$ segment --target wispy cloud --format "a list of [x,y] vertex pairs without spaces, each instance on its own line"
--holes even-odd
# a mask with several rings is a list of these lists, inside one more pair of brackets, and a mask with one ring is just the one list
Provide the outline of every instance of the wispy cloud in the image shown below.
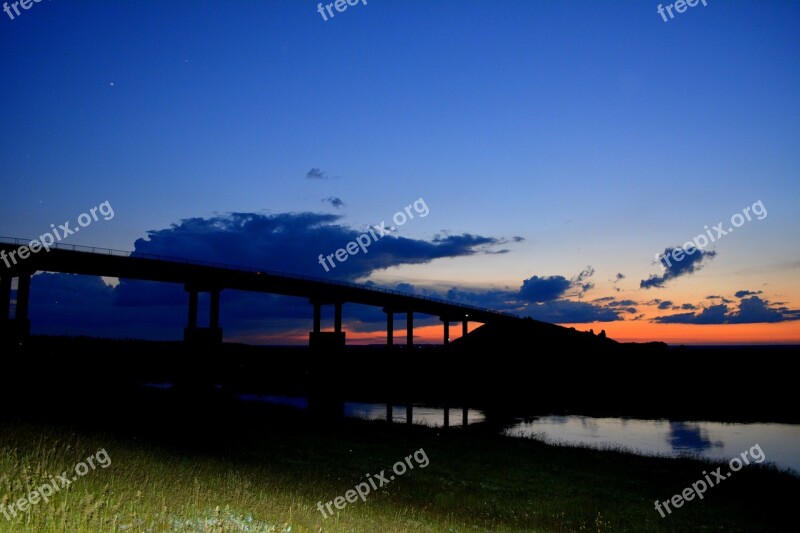
[[[663,275],[651,275],[648,279],[640,281],[640,288],[644,289],[657,288],[663,288],[667,282],[682,276],[686,276],[698,271],[704,266],[704,262],[716,256],[716,251],[705,251],[698,249],[691,255],[685,255],[681,261],[671,261],[667,267]],[[683,250],[679,248],[666,248],[662,257],[672,257],[673,250]]]
[[326,202],[330,204],[332,206],[337,209],[344,207],[344,203],[340,198],[332,196],[322,199],[322,202]]
[[328,179],[326,172],[319,168],[314,167],[309,170],[306,175],[306,179]]

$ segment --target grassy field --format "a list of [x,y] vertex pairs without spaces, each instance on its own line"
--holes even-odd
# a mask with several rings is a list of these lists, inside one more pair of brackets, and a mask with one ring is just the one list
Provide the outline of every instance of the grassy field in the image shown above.
[[[654,509],[653,500],[665,500],[701,478],[709,464],[687,459],[644,458],[620,452],[549,446],[535,441],[498,437],[475,430],[444,430],[353,420],[321,425],[301,415],[239,413],[235,416],[203,415],[143,408],[136,418],[109,425],[102,414],[86,411],[80,426],[57,421],[0,421],[0,502],[7,507],[65,470],[74,477],[74,466],[104,448],[111,464],[90,470],[69,485],[9,520],[0,513],[0,531],[198,531],[302,532],[483,531],[800,531],[793,505],[800,495],[800,479],[759,466],[749,466],[663,519]],[[421,449],[429,461],[426,468],[417,467],[325,519],[317,508],[317,501],[330,502],[384,469],[388,479],[393,464]]]

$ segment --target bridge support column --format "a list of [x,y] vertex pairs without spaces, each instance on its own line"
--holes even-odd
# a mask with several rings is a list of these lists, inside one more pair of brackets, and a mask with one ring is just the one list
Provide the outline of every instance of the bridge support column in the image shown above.
[[321,304],[317,302],[313,302],[313,333],[321,333]]
[[10,313],[11,291],[12,276],[9,274],[0,275],[0,320],[4,321],[9,319]]
[[386,405],[386,416],[387,422],[391,423],[393,420],[393,407],[391,401],[388,401]]
[[444,335],[443,343],[445,346],[449,345],[450,339],[450,324],[448,319],[442,318],[443,323]]
[[31,274],[25,273],[18,276],[18,285],[16,303],[15,320],[27,320],[28,318],[30,293]]
[[334,329],[335,333],[341,333],[342,329],[342,302],[336,302],[334,306],[335,307],[334,318]]
[[[342,370],[336,363],[342,360],[346,346],[345,332],[342,331],[342,301],[336,301],[311,299],[310,302],[313,306],[313,329],[309,334],[310,358],[308,365],[309,378],[307,382],[309,402],[309,412],[318,419],[333,420],[344,417],[345,411],[345,391],[342,384]],[[321,316],[321,306],[334,304],[334,331],[322,331]]]
[[449,407],[445,404],[443,411],[444,411],[443,424],[444,429],[450,428],[449,427]]
[[219,318],[220,296],[220,289],[215,289],[210,291],[210,327],[213,331],[219,328]]
[[412,424],[413,422],[413,405],[411,401],[409,401],[406,407],[406,415],[407,421],[406,419],[407,424]]
[[413,311],[407,311],[407,347],[409,348],[413,347]]
[[468,426],[468,407],[466,404],[463,408],[462,421],[463,428],[466,429]]
[[465,337],[468,333],[468,319],[466,318],[465,317],[462,321],[462,336]]
[[342,331],[342,302],[333,302],[335,306],[334,331],[322,331],[321,320],[321,306],[331,303],[317,300],[308,301],[313,305],[313,328],[309,335],[309,347],[324,351],[345,349],[346,343],[345,332]]
[[392,310],[384,309],[384,311],[387,315],[387,346],[392,349],[394,342],[393,336],[394,332],[394,313]]
[[[213,285],[202,285],[196,282],[191,282],[184,285],[184,289],[188,294],[188,309],[187,324],[184,330],[184,340],[179,372],[175,379],[175,389],[192,401],[212,398],[216,394],[214,385],[221,384],[225,389],[227,385],[225,377],[221,375],[219,368],[219,359],[223,336],[219,323],[220,289]],[[199,292],[210,292],[209,327],[198,327]]]
[[29,306],[30,300],[30,295],[31,273],[21,273],[18,278],[18,287],[17,291],[15,315],[14,319],[16,332],[18,337],[17,340],[20,344],[25,343],[29,340],[30,334]]
[[198,327],[198,295],[203,289],[196,286],[186,284],[185,289],[189,294],[188,318],[186,327],[184,330],[184,342],[189,345],[196,346],[221,345],[223,337],[222,330],[219,326],[220,288],[215,288],[207,289],[210,295],[209,327],[205,328]]
[[28,341],[30,334],[29,305],[31,272],[22,272],[17,275],[18,284],[14,317],[11,316],[11,288],[13,277],[9,272],[0,277],[0,343],[10,348],[17,348]]

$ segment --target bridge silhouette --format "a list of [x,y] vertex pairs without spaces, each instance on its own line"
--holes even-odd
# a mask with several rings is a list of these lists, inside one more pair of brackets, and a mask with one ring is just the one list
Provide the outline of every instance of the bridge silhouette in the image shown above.
[[[311,348],[337,348],[346,346],[345,334],[342,330],[342,304],[350,303],[381,307],[387,317],[386,345],[394,345],[394,314],[406,314],[406,345],[413,346],[414,313],[437,316],[443,322],[443,343],[448,345],[450,323],[461,323],[463,336],[467,334],[469,322],[487,323],[520,320],[516,315],[426,296],[415,295],[395,290],[354,283],[224,264],[181,259],[94,247],[56,243],[49,251],[41,250],[32,254],[26,245],[32,241],[0,236],[0,336],[15,343],[24,343],[30,334],[29,304],[31,276],[40,271],[111,277],[182,284],[188,294],[188,316],[183,340],[190,344],[222,343],[223,333],[219,323],[220,292],[229,289],[307,298],[313,307],[313,324],[308,338]],[[209,327],[198,327],[198,295],[202,291],[210,294]],[[321,330],[321,309],[323,305],[331,305],[335,308],[333,332]],[[11,286],[14,278],[18,279],[15,311],[11,317]]]
[[[461,323],[463,336],[467,335],[469,321],[483,324],[524,320],[516,315],[431,297],[411,294],[396,290],[354,283],[224,264],[189,260],[95,247],[57,243],[48,251],[41,249],[33,254],[28,246],[30,240],[0,237],[0,340],[5,347],[22,348],[30,341],[31,322],[29,317],[31,277],[37,272],[52,272],[182,284],[187,294],[187,322],[183,334],[183,342],[187,349],[206,352],[223,345],[223,331],[219,322],[220,292],[227,289],[307,298],[313,309],[313,319],[309,336],[309,346],[320,358],[340,352],[346,345],[345,333],[342,329],[342,305],[348,303],[380,307],[386,315],[386,345],[390,350],[394,345],[394,315],[406,314],[406,348],[413,347],[414,313],[437,316],[443,322],[443,345],[449,344],[450,323]],[[210,293],[209,327],[198,327],[198,293]],[[333,331],[323,331],[321,325],[321,310],[323,305],[332,305],[334,309]],[[343,409],[343,398],[331,399],[323,389],[320,403],[337,412]],[[14,278],[17,282],[16,306],[11,317],[11,291]],[[409,398],[406,407],[408,424],[412,421],[412,403]],[[392,421],[392,402],[387,402],[387,420]],[[463,423],[466,428],[468,408],[463,404]],[[445,406],[445,425],[449,425],[449,409]],[[315,387],[324,389],[320,381],[315,381]]]

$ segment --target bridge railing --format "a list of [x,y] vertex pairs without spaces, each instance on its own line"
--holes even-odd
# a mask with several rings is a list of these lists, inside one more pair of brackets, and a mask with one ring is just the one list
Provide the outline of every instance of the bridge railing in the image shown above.
[[[447,305],[457,305],[468,310],[505,316],[512,318],[521,318],[516,314],[461,303],[440,298],[423,295],[382,287],[375,285],[362,284],[346,281],[268,270],[231,264],[188,259],[161,255],[71,244],[56,243],[48,247],[54,249],[95,254],[166,261],[231,270],[263,274],[306,281],[310,281],[400,296],[405,296]],[[12,244],[18,246],[27,246],[34,240],[0,236],[0,243]]]

